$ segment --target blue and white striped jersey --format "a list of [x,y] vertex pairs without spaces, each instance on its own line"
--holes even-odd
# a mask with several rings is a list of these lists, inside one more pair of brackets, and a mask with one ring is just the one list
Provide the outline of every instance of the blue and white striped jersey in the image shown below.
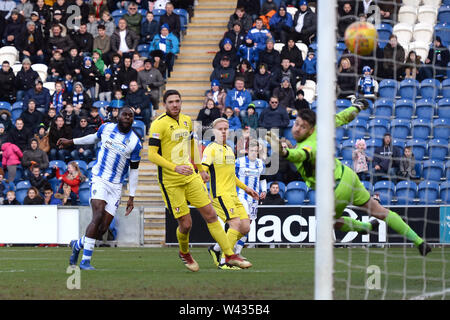
[[107,123],[102,125],[96,133],[97,139],[101,139],[101,146],[98,153],[96,162],[92,170],[92,174],[112,183],[123,183],[130,166],[130,162],[140,161],[140,150],[143,148],[139,138],[133,130],[130,130],[126,135],[120,132],[116,123]]
[[[247,155],[236,159],[236,166],[235,164],[236,171],[236,175],[240,181],[257,192],[259,193],[267,190],[260,190],[260,177],[265,171],[265,166],[264,162],[260,159],[256,159],[255,161],[250,161]],[[244,190],[237,188],[238,196],[242,198],[242,197],[248,202],[252,202],[257,203],[258,201],[253,199],[250,195],[246,194]]]

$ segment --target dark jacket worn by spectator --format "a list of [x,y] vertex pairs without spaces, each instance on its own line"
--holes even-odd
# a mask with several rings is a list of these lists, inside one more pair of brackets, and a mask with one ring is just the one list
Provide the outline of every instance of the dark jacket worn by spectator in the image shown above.
[[58,140],[61,138],[70,139],[72,139],[72,129],[71,127],[64,124],[59,130],[55,125],[52,126],[49,133],[49,140],[50,148],[53,149],[58,149],[60,148],[56,145]]
[[295,68],[301,68],[303,64],[303,58],[301,50],[295,45],[291,48],[287,45],[285,45],[282,49],[280,55],[281,60],[285,59],[289,59],[290,61],[291,62],[295,64]]
[[23,153],[23,157],[21,161],[23,167],[26,168],[30,168],[32,164],[32,161],[36,163],[42,171],[48,168],[49,164],[47,153],[38,148],[34,150],[30,148],[30,149],[25,150]]
[[86,32],[84,33],[80,33],[79,31],[72,36],[73,41],[79,52],[90,53],[92,53],[93,47],[94,38],[93,37],[90,33]]
[[228,26],[227,24],[228,30],[232,30],[235,23],[239,22],[241,26],[241,30],[245,33],[252,28],[253,22],[252,18],[246,11],[241,19],[236,15],[238,14],[234,13],[229,17]]
[[235,73],[235,69],[231,67],[231,64],[230,66],[225,68],[225,67],[220,66],[214,69],[211,75],[210,76],[210,81],[217,80],[220,82],[220,85],[223,89],[228,90],[232,88],[234,83]]
[[15,102],[15,97],[17,89],[16,88],[16,78],[12,69],[10,67],[8,72],[5,72],[1,67],[0,69],[0,101],[6,101],[11,103]]
[[29,129],[32,133],[36,133],[35,132],[44,118],[44,114],[43,114],[39,111],[35,110],[31,113],[27,107],[22,113],[20,117],[21,117],[24,123],[24,126]]
[[259,16],[261,10],[260,1],[248,0],[238,0],[237,5],[237,7],[242,7],[244,8],[246,13],[250,16],[257,15],[255,16]]
[[273,49],[269,51],[266,46],[265,50],[260,52],[259,55],[259,65],[263,64],[263,63],[267,65],[267,71],[272,72],[273,72],[280,68],[281,58],[280,54],[277,50]]
[[259,126],[265,128],[269,130],[272,128],[278,128],[281,130],[287,127],[290,123],[289,116],[285,108],[278,106],[275,109],[269,106],[268,108],[264,109],[261,113],[259,117]]
[[22,152],[26,150],[29,146],[30,145],[30,141],[33,136],[32,132],[27,128],[25,126],[20,130],[19,130],[15,127],[11,128],[8,134],[8,142],[10,142],[18,146]]
[[271,194],[270,192],[267,192],[267,194],[265,198],[262,202],[262,205],[285,205],[285,202],[281,197],[279,193],[275,194]]
[[22,69],[17,73],[16,78],[16,84],[17,90],[22,90],[26,91],[30,89],[34,88],[35,82],[39,77],[39,74],[31,68],[27,71],[26,72],[22,66]]
[[29,52],[31,56],[36,55],[39,50],[45,51],[44,49],[45,45],[44,38],[41,31],[36,27],[35,31],[32,34],[27,28],[23,31],[17,40],[17,49],[21,52],[25,50]]
[[27,106],[30,99],[34,99],[36,103],[36,108],[40,108],[47,111],[51,102],[51,98],[50,93],[48,89],[43,87],[41,91],[38,92],[35,88],[32,88],[27,91],[24,98],[23,102],[24,106]]
[[[140,38],[139,37],[133,30],[127,29],[126,30],[125,40],[129,49],[135,51],[139,43]],[[115,52],[119,51],[121,38],[120,37],[120,31],[117,27],[111,37],[111,49],[114,53]]]
[[161,16],[159,22],[159,27],[160,29],[162,25],[167,24],[169,27],[169,31],[175,35],[179,39],[180,39],[181,25],[180,17],[176,14],[173,11],[172,14],[168,15],[167,13]]

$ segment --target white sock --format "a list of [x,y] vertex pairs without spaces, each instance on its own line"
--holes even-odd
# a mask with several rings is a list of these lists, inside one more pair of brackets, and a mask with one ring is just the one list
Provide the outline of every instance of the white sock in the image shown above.
[[247,240],[248,236],[246,235],[245,235],[242,237],[236,242],[234,250],[235,254],[240,254]]
[[221,250],[220,246],[217,242],[214,246],[213,250],[217,252],[220,252]]
[[86,262],[90,263],[90,262],[95,246],[96,239],[93,239],[85,236],[84,239],[84,246],[82,259],[81,263]]

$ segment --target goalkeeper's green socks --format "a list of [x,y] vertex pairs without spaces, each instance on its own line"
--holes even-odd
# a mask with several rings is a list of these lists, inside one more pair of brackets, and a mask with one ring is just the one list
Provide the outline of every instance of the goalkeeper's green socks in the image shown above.
[[372,225],[368,222],[363,222],[353,219],[349,217],[340,217],[344,220],[343,224],[340,229],[341,231],[346,232],[354,231],[359,232],[367,232],[372,230]]
[[402,219],[398,214],[390,210],[388,215],[384,220],[389,227],[398,233],[404,236],[409,240],[415,244],[417,246],[418,246],[425,241],[415,233]]

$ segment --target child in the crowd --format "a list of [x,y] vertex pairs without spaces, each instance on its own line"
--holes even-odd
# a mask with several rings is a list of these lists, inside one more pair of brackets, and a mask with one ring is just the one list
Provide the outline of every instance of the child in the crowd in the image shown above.
[[[65,205],[70,197],[71,201],[71,205],[77,205],[78,201],[79,187],[81,183],[85,181],[86,177],[82,174],[77,163],[75,161],[71,161],[67,166],[67,171],[63,174],[61,174],[59,168],[56,166],[53,168],[56,169],[56,177],[62,181],[58,194],[63,194],[63,204]],[[61,197],[60,195],[57,197]]]
[[239,115],[239,111],[235,114],[232,107],[226,107],[225,109],[224,116],[229,122],[229,130],[236,130],[241,129],[241,122],[238,115]]
[[252,129],[257,130],[258,126],[258,120],[259,118],[257,113],[256,112],[255,106],[254,103],[250,103],[247,108],[247,112],[245,116],[242,117],[242,126],[245,127],[243,128],[248,127]]
[[311,50],[307,53],[307,57],[304,61],[302,65],[302,69],[306,74],[307,79],[316,82],[317,66],[317,59],[313,50]]
[[408,180],[417,178],[416,174],[415,165],[415,159],[414,155],[412,151],[412,147],[408,146],[404,148],[404,152],[399,164],[399,174],[400,178],[406,179]]
[[368,167],[368,161],[370,160],[367,156],[365,151],[366,149],[366,143],[364,139],[358,139],[355,144],[355,148],[352,153],[353,164],[353,168],[354,170],[357,174],[361,181],[367,180],[369,178]]
[[111,102],[113,88],[114,86],[111,69],[108,68],[104,70],[104,75],[100,78],[99,83],[99,100],[102,101],[106,101]]
[[90,113],[87,119],[88,121],[88,126],[94,128],[95,131],[97,131],[101,125],[102,125],[103,121],[99,114],[99,111],[97,107],[91,107],[90,112]]
[[95,49],[92,54],[92,59],[100,74],[102,75],[104,74],[105,64],[104,60],[102,58],[102,54],[100,50],[99,49]]
[[152,12],[148,11],[146,15],[146,19],[142,21],[141,27],[141,31],[140,35],[141,35],[140,43],[143,44],[150,44],[156,34],[158,33],[159,29],[159,24],[155,19],[154,21],[154,16]]
[[84,63],[82,67],[81,68],[82,82],[86,91],[90,94],[91,99],[95,99],[96,98],[95,89],[96,84],[99,80],[101,76],[100,72],[99,71],[95,65],[91,57],[87,56],[83,59]]
[[8,181],[13,182],[16,176],[17,166],[21,164],[21,160],[23,156],[22,152],[18,146],[14,144],[9,142],[5,142],[1,147],[2,155],[2,167],[7,169],[8,173]]
[[220,86],[220,81],[215,79],[211,81],[211,89],[206,92],[205,97],[205,104],[208,99],[212,99],[215,103],[217,108],[220,110],[222,116],[223,115],[225,108],[226,91]]
[[253,90],[253,96],[255,100],[263,100],[268,101],[271,95],[270,84],[271,75],[268,71],[268,67],[265,63],[261,63],[263,64],[260,64],[254,77]]
[[48,65],[48,75],[46,81],[49,82],[55,82],[63,79],[65,62],[64,58],[60,52],[58,51],[54,51],[53,55]]
[[375,80],[371,74],[372,74],[372,69],[368,66],[364,66],[363,69],[363,76],[359,78],[358,85],[358,92],[364,95],[373,95],[375,90]]
[[73,129],[78,125],[79,121],[79,117],[75,114],[74,109],[72,104],[67,104],[64,109],[65,110],[62,110],[61,114],[64,118],[65,122],[66,125],[71,127]]
[[290,116],[291,114],[294,109],[295,99],[295,94],[293,89],[291,85],[290,79],[288,76],[284,76],[281,81],[280,86],[274,89],[273,94],[274,96],[278,97],[279,102],[279,106],[284,107]]
[[23,204],[26,205],[40,205],[44,204],[44,200],[41,196],[37,188],[35,187],[30,187],[27,192],[27,196],[24,199]]
[[57,114],[56,111],[56,109],[52,107],[51,106],[44,117],[43,122],[43,123],[46,128],[50,128],[50,126],[53,122],[54,121]]
[[67,96],[68,96],[65,92],[64,87],[64,83],[61,81],[57,81],[55,84],[55,90],[52,96],[52,101],[51,99],[50,107],[55,108],[57,114],[61,112],[64,108],[67,103]]
[[16,198],[16,196],[15,191],[11,190],[9,191],[8,191],[6,195],[6,199],[3,200],[3,205],[20,205],[20,203]]

